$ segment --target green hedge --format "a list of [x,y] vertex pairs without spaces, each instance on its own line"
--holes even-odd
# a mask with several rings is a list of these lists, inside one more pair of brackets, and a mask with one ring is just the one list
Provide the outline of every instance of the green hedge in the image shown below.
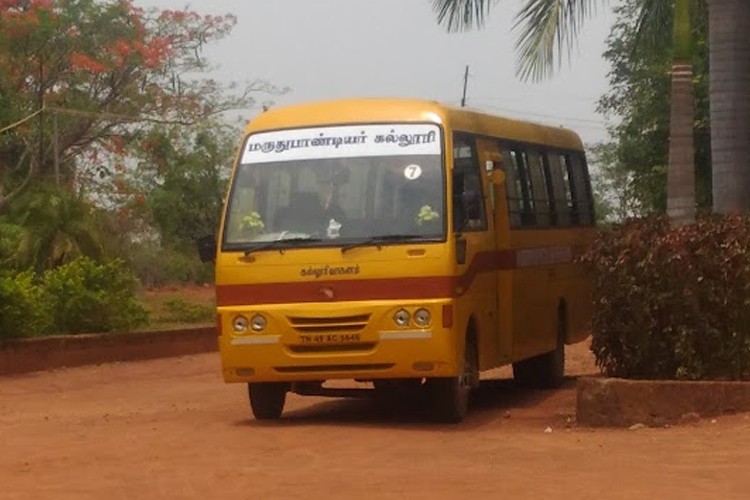
[[146,325],[148,321],[148,312],[136,299],[138,281],[120,260],[102,264],[87,258],[80,258],[70,263],[48,271],[36,278],[30,271],[15,273],[6,272],[0,276],[0,337],[14,337],[51,334],[102,333],[116,331],[127,331]]
[[594,274],[594,301],[592,349],[598,364],[608,376],[649,379],[717,379],[750,380],[750,218],[737,216],[701,218],[696,224],[672,229],[665,218],[635,220],[602,232],[582,260],[591,266]]
[[35,281],[33,272],[29,271],[17,273],[7,272],[0,273],[0,338],[5,338],[49,333],[52,328],[52,319],[43,288]]
[[135,298],[139,282],[124,266],[122,262],[116,261],[104,264],[99,264],[87,258],[81,258],[68,264],[46,272],[43,278],[43,287],[51,306],[53,322],[56,332],[66,334],[95,332],[128,331],[148,323],[148,312]]

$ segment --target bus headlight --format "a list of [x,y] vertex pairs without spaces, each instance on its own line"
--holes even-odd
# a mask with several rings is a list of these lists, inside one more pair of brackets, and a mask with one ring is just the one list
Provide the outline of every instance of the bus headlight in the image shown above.
[[241,315],[237,315],[233,320],[233,326],[234,332],[239,333],[245,333],[248,327],[248,321],[246,317]]
[[255,314],[251,319],[251,323],[250,325],[252,330],[257,333],[261,332],[265,329],[267,325],[267,321],[265,317],[260,314]]
[[429,325],[431,320],[431,314],[427,309],[421,308],[415,312],[414,316],[414,320],[417,325],[421,327],[425,327]]
[[404,309],[399,309],[394,315],[393,319],[396,324],[401,327],[405,327],[409,325],[410,320],[410,316],[409,312]]

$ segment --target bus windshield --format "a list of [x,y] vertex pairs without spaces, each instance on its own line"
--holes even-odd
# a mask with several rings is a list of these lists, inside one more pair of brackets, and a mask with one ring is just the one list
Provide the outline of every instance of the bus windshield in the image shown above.
[[347,246],[370,240],[391,243],[402,241],[444,241],[446,232],[444,173],[440,128],[433,124],[389,124],[295,129],[253,134],[246,141],[233,180],[227,212],[223,241],[224,250],[251,250],[269,242],[278,242],[273,248],[283,247],[286,240],[298,247],[302,245]]

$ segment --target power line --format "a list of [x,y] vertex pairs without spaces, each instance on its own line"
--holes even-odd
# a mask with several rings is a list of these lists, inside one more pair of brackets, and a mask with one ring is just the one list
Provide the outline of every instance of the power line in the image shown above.
[[[548,97],[553,94],[560,97],[564,97],[566,99],[574,101],[586,102],[590,103],[599,98],[586,97],[579,95],[555,91],[555,92],[541,90],[528,87],[522,87],[524,88],[518,92],[529,93],[539,95],[543,95]],[[494,102],[502,102],[502,99],[498,98],[495,96],[476,96],[476,99],[483,101]]]
[[512,113],[543,118],[558,120],[562,120],[592,124],[603,127],[607,127],[604,122],[597,120],[574,117],[559,115],[553,115],[509,108],[491,105],[482,105],[482,107],[496,111],[508,113]]

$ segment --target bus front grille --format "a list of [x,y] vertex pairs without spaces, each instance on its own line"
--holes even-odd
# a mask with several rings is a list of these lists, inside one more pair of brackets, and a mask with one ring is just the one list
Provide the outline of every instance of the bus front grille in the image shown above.
[[291,327],[300,333],[323,333],[354,332],[364,329],[367,325],[370,318],[369,314],[333,317],[289,317],[287,318]]

